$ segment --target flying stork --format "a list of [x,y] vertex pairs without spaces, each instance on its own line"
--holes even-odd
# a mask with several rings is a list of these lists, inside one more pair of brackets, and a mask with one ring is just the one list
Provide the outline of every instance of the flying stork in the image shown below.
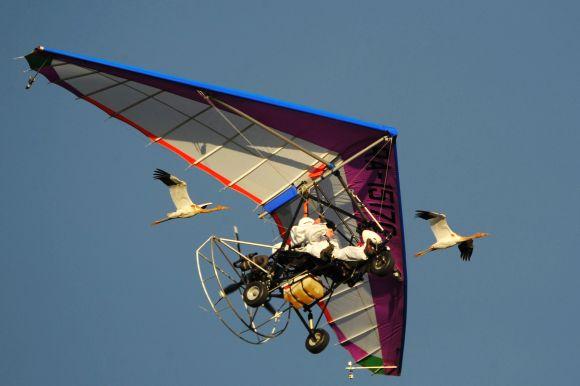
[[420,210],[416,210],[415,217],[424,219],[429,221],[431,225],[431,229],[435,236],[436,242],[427,249],[419,252],[415,254],[416,258],[422,256],[429,252],[440,249],[445,249],[457,245],[460,251],[462,261],[470,261],[473,250],[473,240],[479,238],[488,237],[489,233],[477,233],[467,236],[462,236],[452,231],[447,222],[445,214]]
[[209,209],[205,209],[212,204],[211,202],[200,204],[193,203],[189,196],[187,189],[187,183],[161,169],[156,169],[152,177],[161,181],[170,188],[169,190],[172,200],[176,207],[176,211],[167,213],[167,217],[153,222],[151,225],[157,225],[163,222],[179,218],[189,218],[201,213],[209,213],[229,209],[228,207],[220,205]]

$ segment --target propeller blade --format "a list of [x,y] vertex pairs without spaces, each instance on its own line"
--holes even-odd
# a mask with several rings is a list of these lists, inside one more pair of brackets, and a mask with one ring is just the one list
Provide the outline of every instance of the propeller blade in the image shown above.
[[277,314],[276,313],[276,311],[270,302],[267,302],[262,306],[273,315]]
[[243,282],[236,282],[238,283],[234,283],[227,286],[223,289],[224,294],[228,295],[236,291],[242,286]]
[[[238,229],[236,225],[234,225],[234,235],[236,240],[239,241],[239,234]],[[239,242],[237,244],[237,249],[240,254],[241,252],[241,246]]]

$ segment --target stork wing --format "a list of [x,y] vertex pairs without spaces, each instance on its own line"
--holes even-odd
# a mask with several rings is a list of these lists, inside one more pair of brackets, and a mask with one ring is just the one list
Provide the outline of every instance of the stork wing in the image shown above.
[[454,232],[450,228],[447,223],[445,214],[439,213],[420,210],[416,210],[415,216],[429,221],[431,225],[431,229],[437,241],[449,238],[453,236]]
[[458,244],[458,247],[460,251],[461,255],[461,259],[464,261],[470,261],[471,255],[472,257],[473,247],[473,240],[467,240],[463,242]]
[[186,207],[190,207],[193,203],[188,194],[186,182],[181,180],[175,176],[172,175],[161,169],[156,169],[154,173],[154,179],[158,179],[168,186],[172,200],[176,207],[176,209],[181,209]]
[[154,179],[157,179],[161,181],[166,185],[172,187],[170,186],[179,185],[186,185],[186,183],[178,178],[161,169],[156,169],[154,172]]
[[190,207],[194,204],[190,198],[187,189],[187,185],[184,181],[183,184],[175,185],[169,187],[171,197],[173,202],[178,210],[181,209]]

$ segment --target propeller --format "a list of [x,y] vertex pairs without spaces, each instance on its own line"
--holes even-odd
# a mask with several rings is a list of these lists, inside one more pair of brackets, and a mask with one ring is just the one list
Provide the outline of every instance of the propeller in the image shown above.
[[238,242],[240,241],[238,229],[236,225],[235,224],[233,228],[234,230],[234,234],[236,241],[238,241],[237,245],[237,249],[240,254],[241,254],[241,244]]
[[[223,289],[224,294],[228,295],[238,290],[244,283],[243,279],[239,282],[230,284]],[[240,241],[238,228],[235,224],[233,228],[235,240],[238,241],[237,245],[237,249],[240,254],[242,254]],[[267,302],[262,306],[274,316],[277,312],[270,302]],[[242,259],[239,260],[243,261]]]
[[270,302],[268,301],[262,306],[273,315],[277,314],[276,313],[276,311]]
[[239,282],[230,284],[223,289],[224,294],[228,295],[236,291],[244,284],[243,281],[241,281]]
[[[228,295],[238,290],[245,283],[242,279],[241,281],[234,283],[233,283],[229,285],[224,288],[223,289],[224,294]],[[233,228],[235,240],[238,241],[237,245],[237,249],[240,254],[241,254],[241,244],[238,242],[240,241],[238,228],[235,224]],[[244,260],[240,258],[240,259],[233,264],[238,268],[238,263],[239,263]]]

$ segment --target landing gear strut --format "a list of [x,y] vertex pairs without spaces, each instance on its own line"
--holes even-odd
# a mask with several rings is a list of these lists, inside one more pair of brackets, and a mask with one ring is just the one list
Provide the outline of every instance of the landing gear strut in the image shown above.
[[299,313],[300,318],[308,329],[309,333],[307,337],[305,342],[305,346],[308,351],[313,354],[318,354],[322,352],[328,345],[330,340],[330,336],[326,330],[318,328],[315,328],[312,312],[308,309],[308,324],[305,323],[301,315]]

